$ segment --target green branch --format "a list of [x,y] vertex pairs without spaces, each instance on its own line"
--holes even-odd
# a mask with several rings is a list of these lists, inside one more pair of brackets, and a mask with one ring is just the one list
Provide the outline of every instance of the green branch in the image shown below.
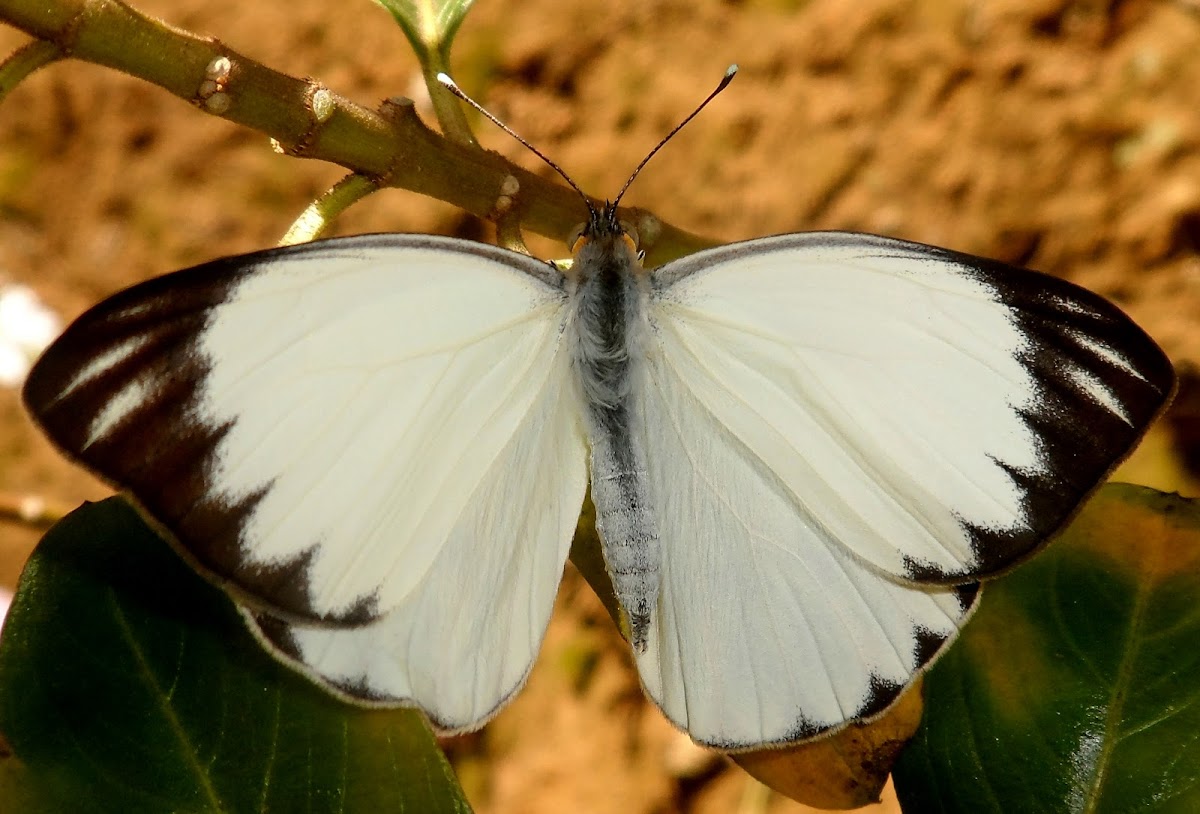
[[280,241],[278,245],[287,246],[312,241],[322,236],[334,216],[378,189],[377,185],[369,178],[356,174],[351,174],[340,181],[310,204],[292,225]]
[[43,40],[34,40],[16,51],[0,65],[0,101],[6,98],[9,92],[34,71],[63,57],[61,49],[53,43]]
[[[373,112],[333,93],[315,80],[298,79],[273,70],[215,40],[175,28],[115,0],[0,0],[0,20],[52,45],[65,56],[107,66],[157,85],[205,111],[269,135],[286,154],[336,163],[383,186],[399,187],[444,200],[485,219],[493,212],[507,178],[515,178],[520,188],[512,211],[524,229],[561,239],[586,218],[586,208],[572,191],[516,167],[498,155],[440,136],[422,123],[408,100],[394,100]],[[712,242],[664,224],[648,213],[630,210],[622,215],[638,226],[652,264],[709,246]]]

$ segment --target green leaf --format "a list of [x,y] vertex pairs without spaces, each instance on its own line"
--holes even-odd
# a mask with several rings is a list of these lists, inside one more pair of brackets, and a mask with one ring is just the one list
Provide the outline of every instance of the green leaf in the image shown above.
[[335,700],[269,657],[247,632],[231,601],[188,568],[124,501],[115,498],[74,511],[47,534],[26,567],[0,641],[0,729],[12,753],[0,759],[0,810],[28,812],[322,812],[469,811],[446,760],[417,712],[358,709]]
[[1089,812],[1200,812],[1200,554],[1200,503],[1141,487],[1118,485],[1103,488],[1064,534],[1034,560],[986,587],[981,607],[957,643],[926,677],[926,712],[922,727],[895,767],[896,788],[905,812]]
[[417,52],[436,52],[447,53],[453,39],[474,0],[375,0],[389,11],[401,27]]

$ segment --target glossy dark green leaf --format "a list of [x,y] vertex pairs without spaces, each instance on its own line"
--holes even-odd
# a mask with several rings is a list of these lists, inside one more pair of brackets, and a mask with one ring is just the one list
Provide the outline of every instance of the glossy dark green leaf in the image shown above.
[[986,587],[981,607],[957,643],[927,676],[925,721],[895,768],[896,786],[905,812],[1113,813],[1200,812],[1200,504],[1140,487],[1116,485],[1103,488],[1062,536],[1029,563]]
[[247,632],[230,600],[191,571],[124,501],[113,499],[79,508],[49,532],[29,561],[0,640],[0,730],[12,753],[0,759],[0,811],[143,812],[459,812],[469,810],[447,763],[421,718],[411,711],[367,711],[338,702],[271,659]]

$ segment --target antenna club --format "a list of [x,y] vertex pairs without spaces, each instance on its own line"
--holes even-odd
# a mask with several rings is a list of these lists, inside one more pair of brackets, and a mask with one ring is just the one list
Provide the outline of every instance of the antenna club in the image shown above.
[[436,76],[437,81],[458,97],[465,100],[465,93],[461,90],[450,76],[445,73],[439,72]]

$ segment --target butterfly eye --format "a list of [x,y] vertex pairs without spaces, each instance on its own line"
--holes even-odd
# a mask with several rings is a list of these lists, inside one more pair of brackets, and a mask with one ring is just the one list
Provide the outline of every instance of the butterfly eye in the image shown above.
[[640,248],[640,237],[636,229],[632,223],[622,220],[620,223],[621,230],[631,241],[635,252]]

